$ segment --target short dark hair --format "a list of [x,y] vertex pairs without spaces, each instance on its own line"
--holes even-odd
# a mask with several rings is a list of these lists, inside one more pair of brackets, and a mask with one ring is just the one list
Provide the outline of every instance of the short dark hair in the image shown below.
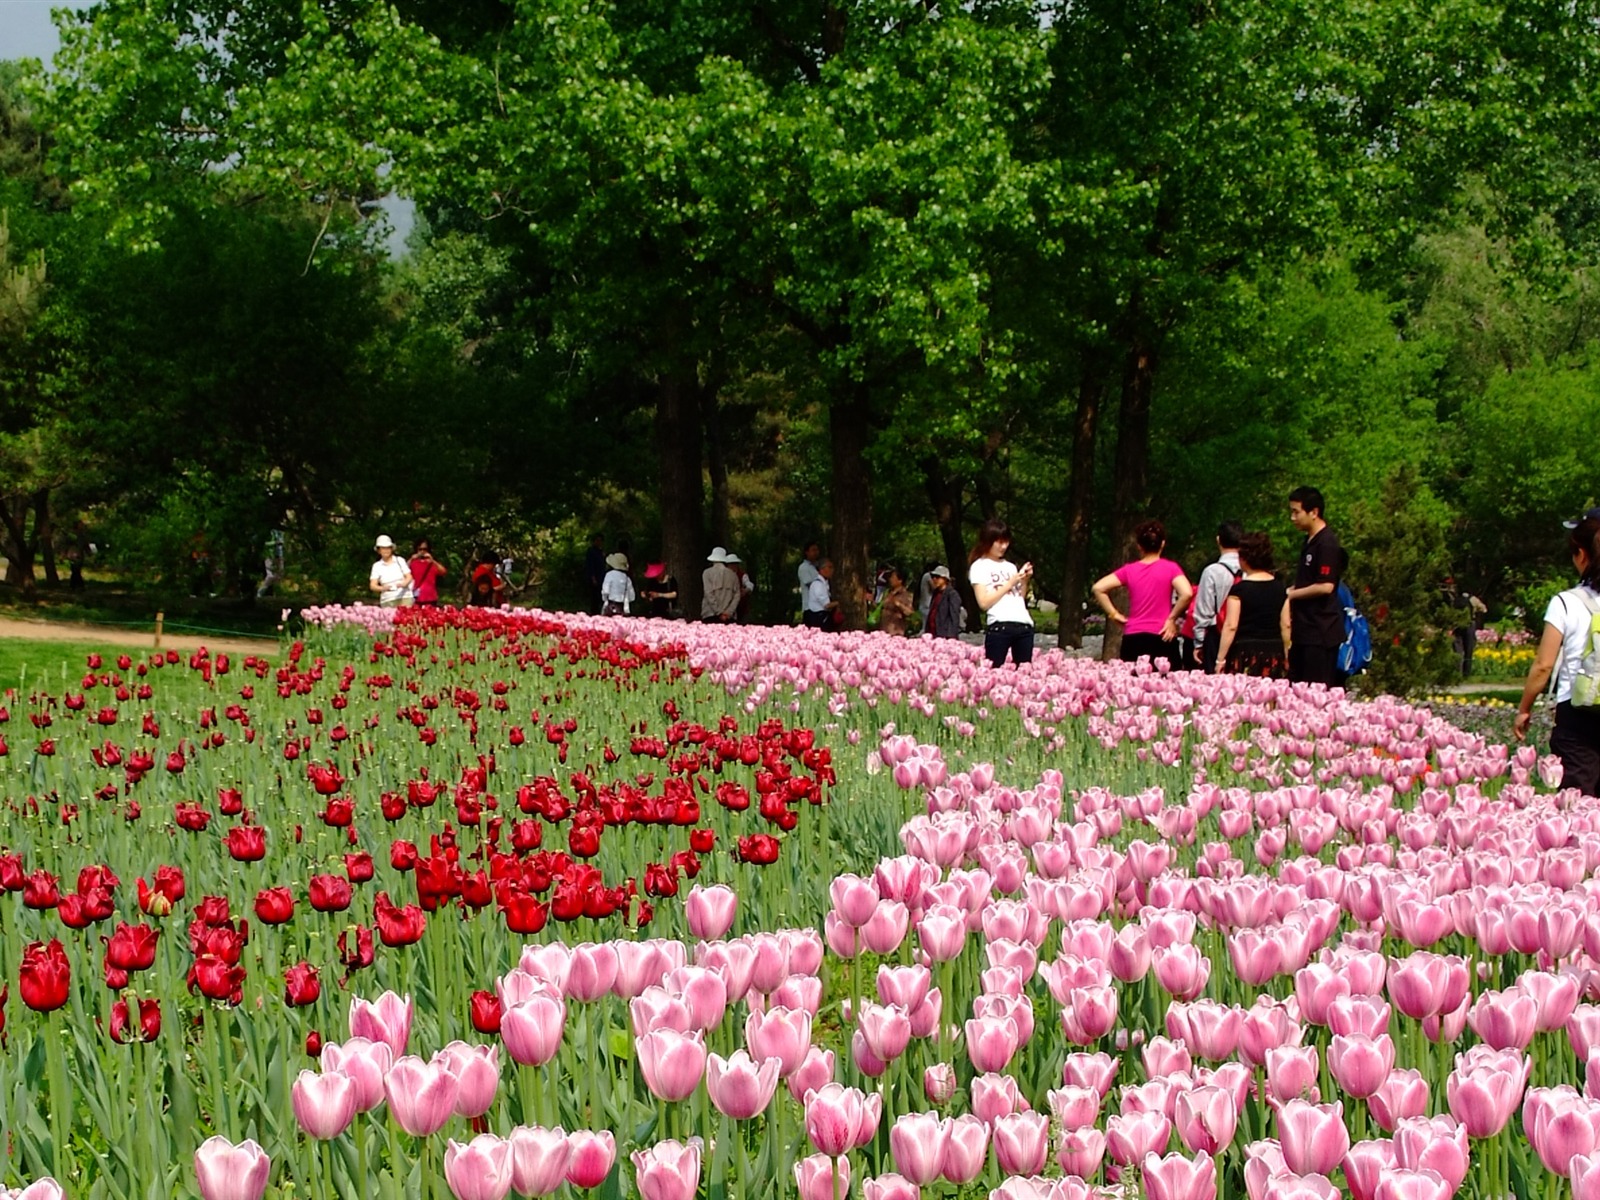
[[1245,532],[1241,522],[1234,520],[1227,520],[1220,523],[1217,529],[1216,537],[1219,544],[1223,549],[1238,549]]
[[1152,519],[1141,523],[1134,529],[1134,539],[1139,548],[1146,553],[1156,552],[1161,549],[1166,540],[1165,528],[1161,521]]
[[1303,511],[1309,512],[1315,510],[1317,514],[1325,519],[1326,515],[1325,501],[1322,493],[1316,487],[1302,486],[1293,490],[1288,497],[1289,502],[1299,504]]
[[1264,532],[1251,532],[1241,536],[1238,546],[1239,556],[1242,564],[1246,564],[1253,570],[1271,572],[1275,569],[1274,551],[1270,535]]
[[1572,552],[1583,550],[1590,563],[1581,581],[1593,590],[1600,591],[1600,517],[1586,515],[1569,533],[1569,546]]

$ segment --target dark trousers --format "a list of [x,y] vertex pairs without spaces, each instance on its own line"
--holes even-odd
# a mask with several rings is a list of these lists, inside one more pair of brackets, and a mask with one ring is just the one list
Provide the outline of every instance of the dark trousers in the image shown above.
[[1550,751],[1561,760],[1564,768],[1562,786],[1576,788],[1586,796],[1600,795],[1600,708],[1576,708],[1567,700],[1556,705],[1555,720],[1550,739]]
[[1020,622],[999,622],[990,624],[986,627],[984,648],[987,659],[995,668],[1003,665],[1009,655],[1018,666],[1032,661],[1034,646],[1034,628],[1031,624]]
[[1141,657],[1149,657],[1153,662],[1159,659],[1168,659],[1176,668],[1180,661],[1180,649],[1179,640],[1175,638],[1171,641],[1164,640],[1159,633],[1142,633],[1128,634],[1124,633],[1120,650],[1120,660],[1130,662],[1136,661]]
[[1343,682],[1337,667],[1338,646],[1307,645],[1297,642],[1292,644],[1289,653],[1289,677],[1292,682],[1321,683],[1331,687]]

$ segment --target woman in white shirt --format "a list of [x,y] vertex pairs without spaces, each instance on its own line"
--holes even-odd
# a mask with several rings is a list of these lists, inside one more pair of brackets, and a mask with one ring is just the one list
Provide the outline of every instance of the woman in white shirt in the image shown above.
[[1030,561],[1019,568],[1004,559],[1012,541],[1008,524],[993,518],[984,523],[969,558],[969,576],[979,607],[986,614],[985,655],[994,667],[1003,666],[1008,654],[1017,665],[1030,662],[1033,654],[1034,625],[1026,604],[1026,594],[1034,571]]
[[1596,507],[1572,525],[1569,540],[1572,561],[1581,578],[1578,585],[1554,595],[1546,611],[1544,629],[1512,729],[1518,742],[1526,739],[1533,703],[1555,673],[1556,712],[1549,748],[1563,763],[1563,786],[1577,787],[1584,795],[1600,795],[1600,706],[1573,707],[1573,682],[1581,663],[1591,650],[1593,618],[1600,609],[1600,507]]
[[381,534],[374,545],[379,557],[372,568],[369,578],[369,591],[377,594],[379,604],[386,607],[408,606],[412,604],[412,577],[406,560],[395,554],[391,537]]
[[637,599],[634,586],[628,573],[629,565],[627,557],[619,552],[612,554],[605,559],[608,570],[601,584],[602,615],[623,615],[631,613],[631,603]]

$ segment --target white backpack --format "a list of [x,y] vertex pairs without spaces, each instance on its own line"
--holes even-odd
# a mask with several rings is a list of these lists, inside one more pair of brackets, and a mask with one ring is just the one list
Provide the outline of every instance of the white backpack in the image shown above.
[[1572,684],[1570,704],[1577,708],[1591,708],[1600,705],[1600,598],[1595,598],[1585,587],[1576,589],[1589,613],[1589,635],[1587,652],[1579,662]]

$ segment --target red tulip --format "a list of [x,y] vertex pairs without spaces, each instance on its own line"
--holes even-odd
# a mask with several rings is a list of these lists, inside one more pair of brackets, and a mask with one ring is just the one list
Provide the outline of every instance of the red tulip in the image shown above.
[[22,888],[24,906],[37,910],[48,910],[56,908],[60,902],[60,897],[57,877],[42,868],[34,871],[27,875]]
[[129,971],[145,970],[153,966],[159,930],[151,926],[119,923],[110,938],[105,940],[107,961],[120,970]]
[[188,975],[188,982],[191,990],[197,990],[208,999],[225,1001],[233,1006],[242,1002],[242,985],[246,973],[242,967],[228,964],[226,960],[216,955],[207,954],[197,958]]
[[236,826],[228,830],[225,839],[229,855],[236,861],[249,862],[262,860],[266,854],[266,843],[265,830],[256,826]]
[[308,891],[310,904],[316,910],[322,912],[343,911],[349,907],[353,895],[350,882],[343,877],[331,875],[315,875],[310,878]]
[[420,906],[410,905],[397,907],[390,900],[386,892],[379,892],[374,903],[375,925],[380,939],[385,946],[394,947],[409,945],[419,942],[426,928],[426,918]]
[[62,1007],[67,1001],[70,982],[70,967],[63,944],[56,938],[47,943],[31,942],[24,948],[19,970],[19,992],[25,1004],[36,1011],[48,1012]]
[[353,885],[370,881],[374,876],[374,865],[371,855],[364,851],[345,854],[346,876]]
[[258,920],[264,925],[278,925],[286,923],[292,919],[294,914],[294,901],[292,891],[286,887],[276,887],[261,890],[255,898],[254,910]]
[[130,1007],[127,1000],[119,999],[112,1004],[109,1033],[113,1041],[122,1045],[135,1039],[146,1042],[155,1040],[160,1035],[162,1020],[159,1000],[146,998],[137,1001],[138,1015],[137,1019],[138,1027],[136,1032],[131,1030]]
[[[370,927],[358,925],[340,933],[337,941],[340,959],[349,970],[354,970],[370,966],[374,960],[373,932]],[[354,939],[350,938],[353,931]]]
[[492,991],[478,990],[473,993],[470,999],[469,1016],[474,1029],[485,1034],[498,1034],[501,1027],[502,1006],[499,999]]
[[318,969],[310,963],[303,961],[289,967],[285,972],[285,1003],[292,1007],[305,1006],[315,1003],[320,996],[321,988]]

